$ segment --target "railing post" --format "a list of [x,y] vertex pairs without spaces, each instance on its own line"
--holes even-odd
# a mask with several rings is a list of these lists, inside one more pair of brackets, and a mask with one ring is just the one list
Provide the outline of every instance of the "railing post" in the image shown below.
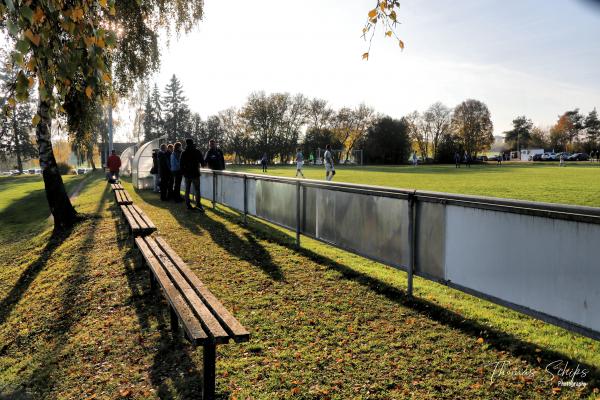
[[247,198],[247,176],[245,173],[243,176],[243,224],[247,224],[248,203]]
[[301,184],[299,180],[298,179],[296,186],[296,246],[300,248],[300,234],[301,214],[301,208],[300,204],[301,200]]
[[214,170],[213,172],[212,170],[212,175],[213,179],[212,180],[213,186],[212,195],[213,193],[212,200],[212,208],[215,209],[216,205],[216,199],[217,181],[217,175]]
[[213,400],[215,397],[215,389],[216,367],[216,343],[206,343],[203,347],[203,385],[202,400]]
[[416,230],[416,216],[417,210],[415,193],[410,193],[408,199],[409,203],[409,207],[408,211],[409,215],[409,226],[408,230],[410,250],[410,259],[407,272],[407,293],[408,297],[413,297],[413,275],[415,267],[416,251],[416,237],[417,239]]

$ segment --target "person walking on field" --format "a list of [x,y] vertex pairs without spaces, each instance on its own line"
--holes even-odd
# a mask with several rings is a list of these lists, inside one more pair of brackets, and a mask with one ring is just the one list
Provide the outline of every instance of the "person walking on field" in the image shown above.
[[559,167],[564,167],[565,165],[564,155],[565,154],[561,153],[559,159]]
[[465,151],[464,154],[464,161],[466,165],[466,167],[470,168],[470,160],[471,162],[469,154]]
[[107,166],[109,171],[108,176],[108,180],[111,181],[117,182],[119,179],[119,172],[121,165],[121,161],[119,156],[117,156],[115,151],[114,148],[111,152],[111,154],[108,158],[107,162]]
[[181,202],[182,200],[181,193],[182,174],[180,165],[180,161],[182,152],[182,145],[180,142],[176,142],[172,153],[170,158],[171,168],[171,172],[173,176],[173,183],[174,183],[172,191],[173,195],[173,200],[177,202]]
[[[193,139],[186,139],[186,147],[181,156],[180,163],[181,171],[185,180],[185,202],[188,210],[197,210],[204,213],[204,209],[201,204],[200,199],[200,167],[206,165],[201,151],[196,148]],[[196,204],[196,208],[191,207],[190,194],[190,188],[193,183],[196,196],[195,202]]]
[[296,160],[297,168],[295,177],[298,177],[298,173],[299,174],[303,177],[301,178],[305,178],[302,171],[303,165],[303,154],[300,147],[297,149]]
[[223,152],[218,148],[215,140],[210,138],[209,143],[209,149],[206,154],[204,158],[206,163],[207,163],[209,168],[213,170],[225,170],[225,162]]
[[502,166],[503,155],[504,154],[500,153],[497,159],[497,164],[498,166]]
[[417,154],[416,156],[416,151],[413,151],[412,158],[412,162],[414,167],[417,167],[418,163]]
[[455,164],[455,168],[460,168],[461,160],[460,155],[458,151],[456,151],[454,157]]
[[326,171],[326,178],[327,182],[332,180],[335,173],[334,163],[331,151],[331,147],[328,143],[328,145],[326,145],[326,150],[324,154],[324,163]]
[[267,167],[268,161],[267,153],[264,153],[261,159],[262,171],[264,173],[268,172],[267,171]]

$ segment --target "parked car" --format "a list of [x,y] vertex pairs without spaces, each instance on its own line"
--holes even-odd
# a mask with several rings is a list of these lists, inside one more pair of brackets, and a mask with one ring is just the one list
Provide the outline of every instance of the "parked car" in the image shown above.
[[558,160],[557,154],[556,154],[553,152],[547,152],[549,153],[544,153],[541,157],[543,161],[553,161]]
[[565,152],[558,152],[560,153],[556,153],[555,158],[556,161],[560,160],[561,155],[562,155],[564,160],[567,161],[569,156],[571,155],[571,153]]
[[574,153],[567,158],[567,160],[572,161],[588,161],[589,159],[589,155],[586,153]]
[[544,154],[535,154],[532,158],[533,161],[541,161],[544,159],[542,158]]

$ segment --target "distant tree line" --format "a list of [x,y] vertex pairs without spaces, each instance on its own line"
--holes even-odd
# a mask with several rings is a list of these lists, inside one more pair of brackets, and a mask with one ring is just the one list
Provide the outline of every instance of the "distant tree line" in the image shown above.
[[600,149],[600,121],[595,108],[586,115],[581,113],[579,109],[569,110],[560,115],[556,123],[549,128],[535,127],[533,121],[525,116],[519,116],[513,120],[513,129],[504,132],[506,150],[516,150],[530,148],[541,148],[547,150],[579,152],[588,152]]
[[353,150],[362,150],[364,163],[395,164],[406,162],[414,149],[425,161],[450,162],[456,151],[465,152],[473,156],[489,149],[494,140],[490,112],[485,104],[476,100],[467,100],[453,109],[437,102],[422,113],[416,111],[400,119],[379,114],[363,103],[355,107],[331,108],[325,99],[311,99],[301,94],[255,92],[251,94],[240,108],[229,108],[203,120],[199,114],[190,111],[181,82],[174,75],[161,93],[156,85],[147,95],[143,116],[143,130],[145,141],[167,135],[170,142],[190,137],[202,145],[212,138],[218,141],[222,149],[234,162],[243,163],[254,162],[265,154],[274,162],[287,163],[292,160],[297,148],[301,147],[306,155],[313,153],[329,144],[336,150],[337,161],[342,162],[352,159]]

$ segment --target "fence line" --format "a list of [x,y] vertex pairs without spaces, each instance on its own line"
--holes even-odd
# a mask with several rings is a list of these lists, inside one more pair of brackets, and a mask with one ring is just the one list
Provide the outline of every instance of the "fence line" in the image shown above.
[[412,296],[414,275],[443,284],[600,341],[600,314],[594,311],[600,309],[600,261],[595,257],[600,244],[600,208],[545,203],[331,182],[201,169],[201,196],[240,211],[245,219],[250,215],[294,231],[298,247],[302,235],[408,272],[408,294]]

